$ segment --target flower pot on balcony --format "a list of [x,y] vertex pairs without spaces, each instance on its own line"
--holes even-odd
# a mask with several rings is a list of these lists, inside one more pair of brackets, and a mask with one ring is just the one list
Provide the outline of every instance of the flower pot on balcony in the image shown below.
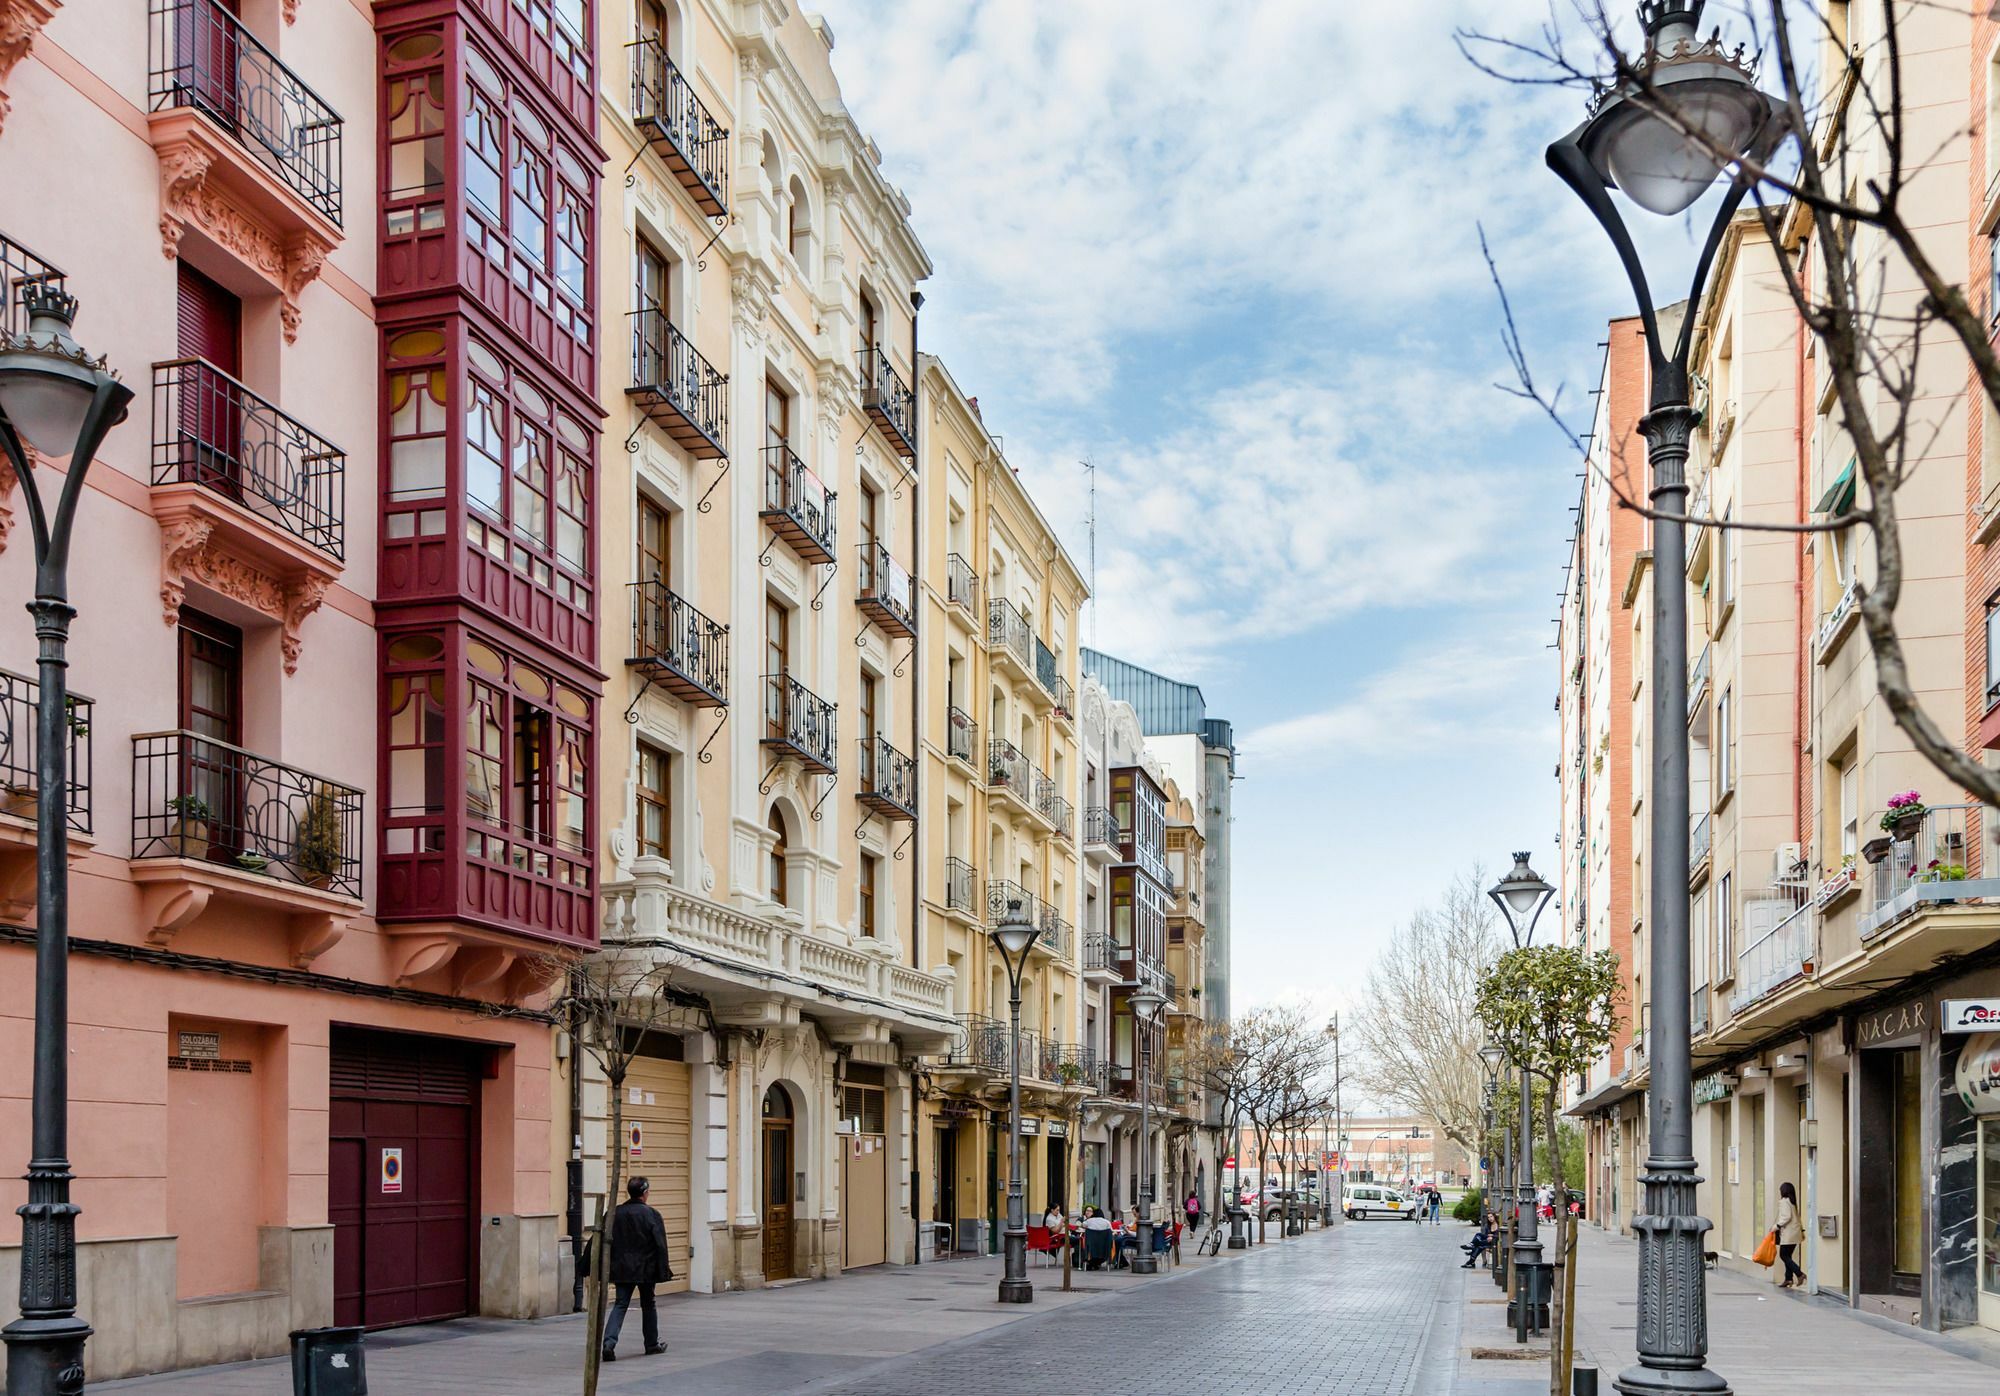
[[207,823],[197,819],[177,818],[172,822],[171,833],[176,856],[198,859],[206,859],[210,849],[210,832]]
[[1915,813],[1899,815],[1892,821],[1891,829],[1893,838],[1901,843],[1913,840],[1921,829],[1925,811],[1918,809]]
[[1876,838],[1868,841],[1861,849],[1863,858],[1872,865],[1880,865],[1886,861],[1892,849],[1893,841],[1889,838]]

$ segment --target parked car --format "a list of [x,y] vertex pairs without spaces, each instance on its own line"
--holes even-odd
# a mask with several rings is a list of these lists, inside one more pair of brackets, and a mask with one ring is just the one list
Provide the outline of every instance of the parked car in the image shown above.
[[1343,1193],[1342,1202],[1343,1213],[1351,1221],[1365,1220],[1372,1215],[1408,1219],[1414,1222],[1418,1219],[1418,1206],[1414,1199],[1406,1197],[1398,1190],[1374,1184],[1356,1184],[1348,1187]]
[[1262,1216],[1266,1222],[1277,1221],[1286,1218],[1288,1203],[1291,1214],[1313,1221],[1321,1220],[1321,1207],[1317,1200],[1291,1189],[1273,1189],[1265,1192],[1261,1200]]

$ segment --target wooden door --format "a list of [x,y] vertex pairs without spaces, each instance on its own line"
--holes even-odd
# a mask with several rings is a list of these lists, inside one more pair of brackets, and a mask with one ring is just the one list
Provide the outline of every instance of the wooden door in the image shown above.
[[178,370],[179,479],[236,494],[241,476],[242,405],[233,380],[241,378],[242,313],[239,297],[182,261],[177,263],[177,356],[183,359],[200,359],[229,377],[225,379],[190,366]]
[[885,1094],[879,1087],[845,1085],[844,1115],[858,1122],[858,1131],[846,1137],[842,1154],[842,1174],[843,1268],[856,1268],[881,1264],[887,1260],[887,1235],[888,1157],[884,1105]]
[[772,1085],[765,1095],[762,1126],[762,1161],[763,1274],[766,1282],[793,1277],[793,1223],[794,1169],[793,1124],[790,1101],[782,1087]]
[[244,763],[240,749],[242,738],[242,637],[239,629],[185,605],[180,611],[177,727],[186,734],[181,740],[178,792],[206,806],[206,819],[196,811],[182,811],[184,818],[200,819],[208,827],[208,858],[225,862],[245,850]]
[[[687,1291],[692,1249],[690,1227],[691,1168],[691,1096],[689,1067],[683,1062],[641,1055],[633,1058],[626,1079],[626,1101],[622,1108],[628,1153],[624,1163],[626,1177],[643,1176],[650,1180],[649,1203],[662,1214],[675,1278],[660,1288],[663,1294]],[[636,1153],[630,1149],[635,1126],[639,1145]]]
[[765,637],[766,643],[765,671],[767,696],[766,706],[767,734],[774,739],[785,739],[788,733],[789,685],[789,609],[775,598],[767,597]]

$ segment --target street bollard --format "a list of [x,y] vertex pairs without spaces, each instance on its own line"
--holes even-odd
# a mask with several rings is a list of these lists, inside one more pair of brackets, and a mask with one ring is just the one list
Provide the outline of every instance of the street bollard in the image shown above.
[[293,1396],[368,1396],[364,1360],[364,1334],[362,1328],[342,1326],[300,1330],[290,1333]]
[[1599,1369],[1595,1366],[1578,1366],[1573,1369],[1572,1396],[1598,1396],[1599,1386]]

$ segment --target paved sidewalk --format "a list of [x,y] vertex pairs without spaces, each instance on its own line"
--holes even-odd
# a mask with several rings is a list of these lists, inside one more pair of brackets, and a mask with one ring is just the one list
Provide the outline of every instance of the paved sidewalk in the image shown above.
[[[1784,1291],[1763,1279],[1726,1270],[1708,1271],[1710,1366],[1730,1383],[1737,1396],[1878,1396],[1889,1390],[2000,1392],[2000,1335],[1979,1329],[1936,1334],[1853,1312],[1837,1300]],[[1610,1396],[1612,1379],[1635,1362],[1637,1243],[1584,1225],[1579,1236],[1577,1362],[1600,1367],[1600,1391]],[[1464,1282],[1456,1396],[1527,1396],[1548,1390],[1546,1355],[1536,1361],[1475,1359],[1474,1351],[1514,1348],[1503,1296],[1484,1270],[1458,1272]]]
[[[1184,1250],[1182,1264],[1150,1279],[1122,1271],[1074,1272],[1072,1293],[1061,1292],[1061,1266],[1029,1265],[1036,1301],[1030,1306],[1002,1306],[995,1301],[1002,1260],[989,1257],[856,1271],[827,1282],[800,1281],[725,1295],[677,1295],[660,1301],[661,1328],[670,1351],[654,1357],[641,1356],[639,1313],[626,1317],[619,1361],[604,1368],[601,1392],[697,1392],[704,1396],[764,1396],[864,1368],[890,1357],[971,1336],[1058,1309],[1092,1304],[1216,1267],[1231,1268],[1255,1249],[1208,1258]],[[475,1319],[370,1334],[365,1359],[371,1390],[382,1396],[554,1396],[579,1389],[584,1328],[580,1314],[526,1323]],[[92,1384],[89,1391],[143,1393],[147,1396],[276,1396],[290,1391],[289,1360],[276,1359]]]

